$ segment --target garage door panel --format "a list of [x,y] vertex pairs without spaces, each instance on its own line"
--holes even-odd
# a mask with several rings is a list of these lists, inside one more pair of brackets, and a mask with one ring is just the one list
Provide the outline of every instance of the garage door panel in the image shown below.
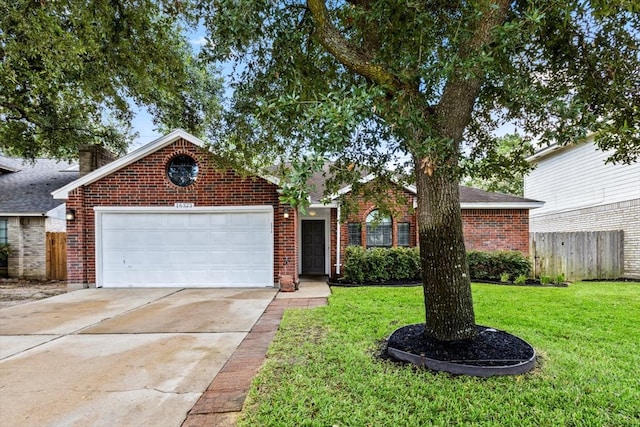
[[119,213],[101,213],[100,242],[101,270],[96,273],[102,275],[99,283],[105,287],[141,286],[191,286],[195,287],[216,286],[273,286],[273,235],[271,229],[273,214],[271,210],[250,212],[162,213],[149,212]]

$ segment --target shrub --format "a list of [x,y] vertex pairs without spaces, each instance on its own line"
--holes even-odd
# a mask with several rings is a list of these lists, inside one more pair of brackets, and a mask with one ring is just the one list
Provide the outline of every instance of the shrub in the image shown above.
[[[419,248],[407,248],[403,247],[366,249],[359,246],[347,246],[345,253],[345,257],[342,268],[343,279],[349,282],[355,283],[395,281],[408,281],[419,280],[421,276]],[[492,252],[470,251],[468,257],[471,280],[491,280],[507,282],[511,278],[524,277],[523,284],[530,272],[530,263],[521,252],[508,252],[504,251]]]
[[420,279],[420,269],[419,250],[416,248],[404,248],[400,247],[392,248],[377,248],[367,249],[357,246],[347,246],[345,253],[345,259],[343,265],[343,278],[347,281],[355,283],[376,282],[383,282],[391,280],[405,280],[410,281]]
[[525,284],[527,280],[527,276],[522,274],[518,276],[517,276],[514,282],[517,285],[523,285]]
[[9,255],[11,254],[11,249],[9,244],[0,244],[0,260],[7,260]]
[[492,252],[474,251],[469,251],[467,254],[471,279],[480,280],[489,280],[500,281],[506,274],[510,277],[517,277],[521,275],[528,276],[530,272],[531,268],[529,260],[521,253],[516,251],[496,251]]

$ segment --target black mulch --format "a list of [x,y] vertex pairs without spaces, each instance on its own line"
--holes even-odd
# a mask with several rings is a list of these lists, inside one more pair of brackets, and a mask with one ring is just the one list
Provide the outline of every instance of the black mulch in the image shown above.
[[397,330],[390,336],[387,345],[392,348],[416,355],[439,361],[457,363],[475,366],[502,366],[515,365],[532,358],[535,353],[532,347],[521,339],[506,332],[497,330],[489,327],[477,325],[478,335],[472,340],[453,342],[444,342],[429,338],[424,335],[425,324],[415,324],[403,327]]

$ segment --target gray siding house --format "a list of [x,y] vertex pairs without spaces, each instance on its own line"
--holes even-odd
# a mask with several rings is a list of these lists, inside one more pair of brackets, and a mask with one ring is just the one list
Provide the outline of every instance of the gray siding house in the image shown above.
[[46,246],[45,241],[47,232],[62,232],[66,231],[65,208],[63,201],[53,199],[51,192],[65,185],[79,177],[78,167],[72,164],[49,159],[37,159],[34,163],[15,158],[11,158],[0,155],[0,244],[10,244],[11,251],[8,260],[0,265],[0,275],[19,278],[38,279],[47,279],[46,262]]

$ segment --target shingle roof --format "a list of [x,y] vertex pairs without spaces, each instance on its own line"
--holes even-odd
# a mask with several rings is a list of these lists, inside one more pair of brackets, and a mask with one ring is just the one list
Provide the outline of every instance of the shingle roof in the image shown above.
[[53,199],[51,192],[71,182],[79,177],[78,171],[67,171],[73,164],[50,159],[37,159],[34,163],[26,162],[21,159],[9,158],[0,155],[0,216],[4,213],[18,213],[43,214],[65,202]]
[[[479,189],[463,186],[459,186],[460,204],[467,208],[471,208],[475,205],[495,205],[504,208],[508,205],[513,204],[537,204],[542,202],[535,200],[507,194],[489,192]],[[322,171],[314,173],[308,182],[311,186],[310,197],[312,203],[319,203],[323,196],[324,184],[327,178],[326,177],[329,173],[329,164],[326,164]],[[491,206],[482,206],[486,208]]]
[[461,203],[535,203],[539,201],[518,196],[489,192],[479,189],[463,186],[459,186],[460,198]]

